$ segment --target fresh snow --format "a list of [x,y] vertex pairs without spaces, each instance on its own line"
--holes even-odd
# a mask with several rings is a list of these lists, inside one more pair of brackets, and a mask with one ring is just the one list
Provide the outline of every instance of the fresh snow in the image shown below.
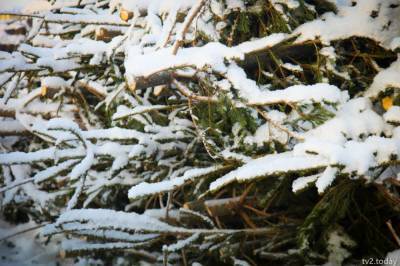
[[84,241],[78,240],[64,240],[61,245],[62,250],[72,252],[76,251],[89,250],[87,251],[99,250],[103,251],[104,250],[109,250],[128,249],[133,249],[139,246],[138,244],[122,242],[102,243],[90,243],[90,244]]
[[133,108],[129,108],[125,106],[121,105],[119,105],[117,111],[113,114],[112,118],[113,120],[117,120],[143,113],[151,111],[163,110],[171,107],[164,105],[162,105],[136,106]]
[[181,177],[177,177],[172,179],[159,182],[155,183],[149,183],[143,182],[131,188],[128,193],[128,196],[131,200],[136,198],[154,194],[164,192],[170,191],[176,188],[181,186],[189,180],[193,180],[196,178],[207,175],[211,173],[216,172],[223,168],[218,166],[212,166],[207,168],[191,169],[186,171]]
[[389,67],[380,71],[374,78],[372,83],[368,89],[365,93],[366,98],[367,97],[375,97],[381,92],[390,87],[393,87],[399,89],[400,87],[400,74],[399,76],[400,68],[400,58],[397,59],[397,60],[392,63]]
[[293,192],[297,192],[300,191],[308,186],[309,186],[310,183],[314,183],[319,177],[319,175],[311,175],[313,176],[300,177],[293,181],[292,186],[292,190]]
[[224,60],[243,60],[245,55],[261,49],[270,47],[284,40],[287,35],[281,34],[276,34],[256,40],[243,43],[235,47],[229,47],[217,42],[211,42],[201,47],[181,48],[176,55],[172,55],[172,47],[164,48],[144,54],[141,48],[136,46],[129,47],[127,57],[125,64],[127,71],[126,75],[132,79],[139,77],[146,77],[164,70],[168,70],[180,67],[194,67],[198,69],[202,69],[206,67],[210,67],[217,72],[225,72],[226,68]]
[[110,6],[111,4],[111,9],[116,8],[118,5],[127,10],[134,11],[138,10],[142,12],[158,14],[169,13],[171,9],[175,8],[178,5],[181,11],[187,10],[193,6],[197,1],[195,0],[187,0],[183,1],[175,0],[166,1],[160,0],[112,0]]
[[[146,215],[141,215],[134,213],[129,213],[104,209],[84,209],[78,210],[71,210],[60,215],[59,217],[54,225],[56,227],[61,227],[68,226],[68,224],[75,226],[73,223],[79,222],[80,223],[88,223],[92,229],[96,228],[101,229],[117,229],[122,231],[143,232],[150,232],[154,233],[165,232],[188,232],[188,230],[182,228],[178,228],[157,220]],[[52,233],[53,228],[52,226],[48,228],[49,232],[45,230],[45,234]]]
[[323,193],[326,189],[328,187],[331,185],[336,176],[337,170],[338,172],[337,168],[332,167],[328,166],[324,171],[321,176],[317,179],[316,183],[316,187],[317,187],[319,193]]
[[399,124],[400,122],[400,107],[398,106],[392,106],[383,116],[384,120],[387,122],[395,123]]
[[[247,162],[242,166],[219,178],[210,184],[209,189],[215,191],[234,181],[240,182],[249,181],[253,179],[310,169],[326,169],[320,177],[303,177],[293,183],[293,190],[297,192],[316,179],[316,185],[320,194],[332,183],[338,170],[335,166],[343,167],[342,173],[363,175],[368,177],[370,169],[390,161],[393,156],[400,156],[400,139],[380,137],[385,131],[388,135],[391,129],[380,116],[371,110],[372,106],[369,100],[360,98],[346,102],[340,106],[334,117],[318,127],[307,132],[303,135],[304,141],[295,145],[292,152],[268,155]],[[396,112],[397,106],[387,113]],[[373,136],[368,137],[371,133]]]
[[215,181],[211,183],[209,187],[212,192],[218,190],[226,185],[235,181],[242,182],[271,175],[281,175],[281,174],[299,171],[311,169],[318,169],[326,166],[328,162],[322,156],[310,155],[295,156],[290,152],[267,155],[251,161],[221,177]]
[[[244,200],[240,194],[225,195],[233,183],[251,182],[265,178],[280,178],[296,174],[291,187],[293,192],[300,193],[312,186],[322,195],[334,185],[337,176],[380,183],[400,178],[399,167],[395,164],[400,156],[400,108],[397,101],[400,84],[400,57],[385,68],[372,57],[370,63],[376,72],[366,90],[350,97],[345,87],[331,79],[330,72],[350,83],[353,78],[351,72],[340,69],[343,52],[338,48],[336,41],[356,37],[372,39],[395,55],[400,48],[400,10],[398,0],[327,0],[337,6],[337,12],[317,13],[316,5],[293,0],[271,0],[270,4],[287,24],[289,33],[273,33],[236,44],[225,32],[240,26],[226,20],[236,12],[259,12],[262,1],[224,0],[112,0],[108,1],[80,0],[31,1],[17,0],[0,2],[0,11],[16,16],[0,18],[0,44],[12,47],[9,52],[0,51],[0,170],[2,174],[1,207],[27,205],[40,215],[43,225],[31,221],[21,225],[11,225],[0,219],[0,235],[16,246],[1,244],[0,253],[7,265],[62,263],[93,264],[88,260],[78,259],[75,263],[58,255],[61,250],[72,253],[120,250],[141,253],[157,263],[164,259],[164,265],[180,260],[187,246],[210,250],[219,249],[225,241],[213,246],[214,240],[237,233],[242,229],[221,229],[219,218],[213,215],[210,209]],[[312,65],[277,57],[276,65],[282,70],[278,78],[273,69],[261,69],[258,80],[248,68],[245,60],[256,53],[289,48],[293,42],[300,47],[306,41],[317,43],[318,69],[322,75],[318,83],[304,84],[304,75]],[[243,125],[241,116],[228,132],[204,124],[198,113],[199,101],[209,100],[208,105],[219,104],[220,96],[226,97],[232,106],[252,117],[256,123]],[[315,13],[316,17],[292,29],[289,15],[303,8]],[[329,238],[329,259],[345,249],[340,246],[346,238],[334,231]],[[122,191],[127,192],[130,203],[108,201]],[[384,95],[393,98],[393,107],[382,109],[380,98]],[[158,80],[165,76],[169,81],[146,86],[147,78]],[[228,257],[236,265],[248,265],[244,258]],[[193,188],[192,196],[182,198],[179,190]],[[132,11],[132,18],[124,22],[119,14]],[[149,253],[145,250],[154,242],[160,250]],[[13,34],[11,30],[26,28],[29,32]],[[196,226],[187,226],[186,219],[196,221]],[[280,75],[287,75],[287,83],[280,82]],[[120,211],[102,208],[109,204]],[[47,236],[52,236],[49,245],[45,245]],[[216,134],[223,137],[214,142]],[[32,15],[29,23],[24,19]]]
[[172,252],[178,251],[187,246],[191,244],[195,241],[200,237],[200,234],[198,233],[193,234],[193,235],[186,239],[181,240],[174,244],[167,246],[163,246],[163,250],[165,251]]
[[67,82],[63,79],[59,77],[55,76],[53,77],[46,77],[41,79],[41,86],[44,87],[52,88],[57,89],[65,88],[68,86]]

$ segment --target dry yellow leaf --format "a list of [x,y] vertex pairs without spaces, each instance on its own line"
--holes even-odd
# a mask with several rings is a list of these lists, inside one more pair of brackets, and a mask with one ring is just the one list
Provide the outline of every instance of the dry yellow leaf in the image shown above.
[[391,107],[393,106],[393,98],[388,96],[386,98],[385,96],[382,100],[382,107],[386,110],[387,110]]

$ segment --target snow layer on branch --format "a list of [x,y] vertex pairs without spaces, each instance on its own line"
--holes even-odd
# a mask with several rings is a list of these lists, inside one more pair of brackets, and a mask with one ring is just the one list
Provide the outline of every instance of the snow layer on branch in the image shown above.
[[212,192],[218,190],[224,186],[235,181],[242,182],[260,177],[271,175],[276,175],[298,171],[321,168],[326,166],[328,162],[326,159],[321,156],[313,155],[301,155],[297,156],[290,152],[286,152],[284,153],[267,155],[257,159],[255,159],[232,171],[218,179],[210,184],[209,188]]
[[57,165],[47,168],[44,170],[39,172],[33,176],[33,180],[35,183],[39,183],[44,181],[50,178],[55,176],[61,172],[64,171],[72,166],[78,162],[78,160],[68,160]]
[[46,20],[51,22],[64,23],[90,24],[99,24],[99,25],[103,24],[123,26],[128,26],[130,25],[126,23],[120,19],[118,15],[111,15],[106,13],[100,14],[95,14],[89,15],[81,14],[77,15],[73,14],[57,14],[49,13],[43,18]]
[[128,116],[132,116],[143,113],[155,110],[161,110],[170,108],[169,106],[165,105],[144,105],[136,106],[132,109],[127,107],[123,105],[119,105],[117,108],[117,111],[113,114],[112,118],[113,120],[117,120],[128,117]]
[[69,175],[72,180],[77,179],[86,174],[89,170],[94,162],[94,154],[92,145],[90,142],[86,142],[86,155],[82,161],[74,167]]
[[[0,153],[0,164],[8,165],[15,164],[22,164],[53,160],[57,157],[55,155],[56,149],[53,147],[49,148],[32,152],[14,152],[6,154],[7,153]],[[57,156],[60,158],[67,158],[71,159],[83,157],[85,153],[84,149],[65,149],[57,152]]]
[[2,59],[0,62],[0,72],[5,72],[9,70],[19,71],[20,70],[29,70],[34,69],[34,65],[27,64],[27,62],[25,58],[22,54],[18,52],[14,52],[11,54],[5,52],[1,52],[3,53],[0,53],[0,59]]
[[[333,40],[344,39],[355,36],[371,38],[375,40],[390,49],[390,44],[393,38],[398,36],[400,29],[400,22],[397,17],[400,17],[400,9],[390,7],[398,5],[398,0],[358,0],[354,6],[339,5],[337,14],[330,12],[325,14],[319,19],[300,25],[293,33],[293,35],[301,35],[297,38],[297,42],[301,42],[319,37],[324,43],[328,43]],[[370,16],[376,11],[378,16]]]
[[130,249],[134,248],[138,246],[138,244],[122,242],[100,243],[87,243],[86,241],[78,240],[63,240],[61,246],[62,249],[66,251],[72,252],[77,251],[75,252],[84,251],[106,250]]
[[305,142],[297,145],[294,149],[294,154],[297,155],[308,153],[316,153],[328,159],[330,165],[344,166],[342,172],[351,174],[356,173],[359,175],[367,175],[370,169],[379,165],[390,161],[393,156],[400,156],[400,139],[388,138],[372,136],[363,141],[349,141],[343,144],[334,143],[326,141],[317,140],[308,140]]
[[[320,83],[312,85],[295,85],[282,90],[271,91],[267,93],[261,95],[261,99],[257,100],[261,103],[264,102],[301,102],[305,101],[320,102],[326,101],[332,103],[338,103],[346,101],[348,98],[347,92],[341,92],[336,86],[323,83]],[[255,104],[257,101],[255,98],[253,101]]]
[[148,134],[132,129],[128,129],[116,127],[105,129],[95,129],[82,132],[83,136],[88,139],[113,140],[134,140],[149,139],[151,138],[155,140],[180,139],[187,136],[178,130],[180,129],[174,129],[170,127],[150,127],[146,128],[148,132],[154,134]]
[[109,45],[102,41],[97,41],[86,38],[79,38],[79,39],[73,42],[71,42],[64,47],[60,49],[56,49],[52,50],[54,51],[55,58],[61,58],[66,56],[75,54],[84,55],[92,55],[104,53],[106,52],[109,46]]
[[125,62],[125,66],[127,70],[127,75],[131,75],[135,77],[147,77],[153,74],[166,70],[181,67],[185,67],[192,66],[201,69],[208,65],[218,72],[224,72],[225,68],[224,59],[233,60],[231,59],[244,60],[244,55],[239,49],[228,47],[220,43],[215,42],[213,43],[208,43],[202,47],[194,47],[179,49],[176,55],[172,55],[172,47],[165,48],[151,53],[141,54],[137,47],[131,47],[128,52],[127,60]]
[[390,47],[392,50],[396,50],[396,49],[400,48],[400,37],[395,37],[392,41],[390,45]]
[[373,104],[366,98],[355,98],[340,106],[338,111],[336,112],[336,116],[318,127],[303,134],[303,138],[310,139],[315,138],[321,140],[325,140],[329,142],[339,143],[344,144],[348,138],[358,140],[368,135],[379,135],[388,130],[387,126],[381,117],[371,109]]
[[10,135],[15,134],[20,132],[21,133],[27,130],[25,128],[19,121],[13,120],[0,120],[0,126],[2,134],[3,134],[7,135],[8,132]]
[[318,188],[318,193],[323,193],[327,187],[329,187],[334,180],[338,171],[338,169],[337,168],[328,166],[324,171],[321,176],[317,179],[316,184],[317,190]]
[[[400,157],[400,139],[380,137],[382,133],[390,135],[391,127],[386,124],[382,117],[372,111],[372,103],[367,98],[357,98],[340,105],[335,117],[314,129],[303,134],[304,141],[294,146],[293,151],[284,153],[267,155],[260,158],[251,160],[242,166],[211,183],[210,190],[214,191],[234,181],[244,181],[266,176],[320,168],[327,168],[317,182],[318,191],[322,193],[333,181],[338,170],[335,166],[342,166],[341,173],[363,175],[368,176],[370,169],[389,162],[393,158]],[[294,191],[300,190],[315,179],[314,177],[300,179],[293,186]]]
[[67,87],[67,82],[63,79],[59,77],[55,76],[49,76],[41,79],[41,86],[43,87],[47,87],[57,89],[59,89]]
[[51,148],[45,149],[34,152],[28,153],[23,152],[3,153],[0,154],[0,164],[6,164],[4,165],[10,164],[25,163],[41,161],[46,160],[54,154],[55,148],[53,147]]
[[91,55],[102,54],[106,53],[111,45],[106,43],[102,41],[98,41],[87,38],[79,38],[79,39],[62,42],[58,43],[56,46],[47,48],[48,47],[36,47],[26,44],[20,44],[19,51],[28,53],[43,59],[47,58],[55,60],[58,59],[66,58],[72,55]]
[[[22,55],[20,52],[14,52],[5,59],[0,61],[0,72],[11,71],[19,71],[40,70],[49,68],[56,72],[63,72],[65,71],[79,68],[81,66],[73,59],[62,59],[56,60],[52,54],[50,49],[42,56],[37,59],[36,63],[28,63],[26,59]],[[21,45],[20,48],[26,48],[30,46],[25,46]],[[30,52],[34,50],[31,48]]]
[[[8,25],[6,24],[0,24],[0,39],[2,44],[7,44],[14,45],[18,43],[21,43],[25,38],[25,36],[21,35],[12,35],[7,33]],[[0,10],[1,12],[1,7]]]
[[[211,191],[215,191],[232,182],[236,181],[241,182],[270,175],[276,175],[298,171],[315,169],[327,167],[322,175],[317,181],[317,187],[320,194],[331,184],[335,177],[337,169],[329,166],[343,166],[343,173],[363,175],[367,175],[370,169],[379,165],[390,162],[391,158],[400,156],[400,139],[377,137],[379,136],[372,136],[363,141],[348,141],[343,144],[313,139],[309,139],[302,143],[296,145],[293,152],[268,155],[251,161],[211,183],[209,187]],[[301,189],[310,182],[314,181],[314,176],[306,179],[300,179],[293,187],[294,192]]]
[[281,65],[283,66],[282,67],[291,71],[295,72],[299,72],[303,71],[303,69],[300,65],[296,65],[289,63],[285,63]]
[[95,129],[83,132],[83,136],[88,139],[101,139],[118,140],[122,140],[139,139],[145,137],[145,134],[141,132],[131,129],[127,129],[123,128],[113,127],[114,128],[102,129]]
[[239,10],[243,10],[245,9],[245,5],[244,5],[243,1],[237,0],[226,0],[226,8],[228,9]]
[[191,169],[186,171],[183,176],[155,183],[149,183],[143,182],[131,188],[128,193],[128,196],[131,200],[136,198],[163,192],[171,191],[177,187],[182,186],[186,181],[194,179],[218,171],[224,167],[218,166],[213,166],[207,168]]
[[48,129],[59,130],[66,134],[59,135],[56,143],[61,140],[65,140],[69,138],[70,135],[67,133],[73,133],[77,137],[78,137],[85,149],[86,154],[82,161],[79,162],[72,170],[69,177],[73,180],[81,177],[87,173],[94,162],[94,149],[93,144],[85,139],[79,127],[76,123],[64,118],[57,118],[50,120],[47,124]]
[[400,107],[398,106],[392,106],[384,115],[383,117],[386,122],[396,123],[400,123]]
[[261,105],[279,103],[304,102],[320,102],[324,101],[333,103],[338,102],[345,102],[348,98],[347,92],[341,92],[336,86],[323,83],[320,83],[312,85],[296,85],[280,90],[271,91],[265,90],[261,90],[254,80],[247,78],[243,69],[239,67],[233,62],[229,67],[227,73],[227,78],[232,84],[234,88],[238,90],[239,94],[242,98],[246,99],[248,104],[253,105]]
[[279,4],[283,4],[287,6],[288,8],[293,9],[297,8],[300,5],[298,1],[294,0],[272,0],[272,2],[274,5]]
[[134,213],[129,213],[104,209],[82,209],[80,210],[71,210],[62,214],[57,220],[54,226],[57,227],[70,223],[76,222],[87,223],[93,228],[112,229],[118,229],[124,231],[147,232],[184,232],[188,230],[172,226],[145,215],[141,215]]
[[292,190],[293,192],[297,192],[307,187],[310,183],[314,183],[318,178],[321,175],[314,175],[310,176],[302,177],[296,179],[292,184]]
[[76,232],[75,233],[75,234],[85,236],[91,236],[100,238],[104,238],[110,240],[115,240],[127,242],[142,242],[150,240],[155,238],[159,236],[158,234],[134,234],[113,230],[92,230],[88,229],[90,230],[83,230]]
[[263,50],[269,47],[271,47],[285,40],[288,36],[287,34],[283,33],[274,33],[262,38],[240,43],[237,47],[242,53],[247,54],[253,53],[258,51]]
[[371,85],[365,93],[365,96],[370,97],[375,97],[381,92],[390,87],[400,88],[400,57],[395,61],[387,68],[382,70],[375,76]]
[[172,55],[172,47],[161,49],[143,54],[141,48],[137,46],[133,46],[128,49],[127,58],[125,61],[126,73],[128,76],[139,77],[147,77],[155,73],[165,70],[181,67],[194,67],[198,69],[202,69],[206,66],[211,67],[214,71],[221,72],[226,72],[226,67],[223,60],[243,60],[246,54],[265,48],[270,47],[284,40],[286,36],[285,34],[272,34],[272,35],[256,40],[243,43],[234,47],[229,47],[217,42],[211,42],[201,47],[197,47],[183,48],[179,49],[176,55]]
[[186,239],[180,240],[176,243],[168,246],[163,246],[163,250],[166,251],[170,252],[174,252],[178,251],[187,246],[190,245],[197,240],[200,236],[200,234],[198,233],[196,233]]
[[389,161],[392,156],[399,156],[400,146],[400,140],[395,138],[390,138],[380,137],[383,132],[386,135],[390,135],[390,128],[381,117],[373,111],[371,102],[365,98],[356,98],[340,106],[335,117],[316,128],[304,134],[305,141],[294,146],[294,153],[298,155],[309,153],[316,153],[328,159],[330,165],[340,165],[344,167],[343,172],[351,174],[355,172],[360,175],[366,175],[369,169]]

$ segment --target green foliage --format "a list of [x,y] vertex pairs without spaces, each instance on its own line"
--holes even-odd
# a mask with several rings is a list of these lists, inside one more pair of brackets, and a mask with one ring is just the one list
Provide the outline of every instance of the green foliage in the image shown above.
[[299,246],[302,250],[304,256],[310,261],[318,258],[317,254],[326,254],[327,242],[330,233],[338,226],[343,227],[351,239],[355,241],[356,245],[352,250],[353,258],[370,257],[384,257],[386,253],[395,248],[395,245],[386,225],[386,222],[398,216],[394,207],[377,188],[371,185],[366,187],[363,181],[349,181],[344,179],[326,193],[322,197],[307,216],[299,229],[298,238]]
[[255,132],[258,126],[255,118],[250,109],[246,107],[237,107],[229,98],[224,95],[219,95],[219,101],[215,103],[207,102],[201,102],[196,104],[193,111],[195,115],[198,119],[198,123],[201,129],[205,131],[207,136],[212,138],[219,148],[225,146],[225,140],[220,138],[220,136],[228,134],[233,140],[235,132],[239,134],[242,144],[244,137]]
[[[64,104],[72,103],[79,107],[79,111],[65,116],[78,116],[83,125],[82,132],[115,127],[131,130],[120,139],[87,139],[99,152],[105,150],[111,154],[97,154],[83,188],[84,192],[78,196],[77,207],[110,209],[141,214],[150,211],[161,222],[188,230],[177,234],[158,232],[155,240],[140,247],[122,252],[116,248],[105,251],[82,250],[69,255],[99,258],[107,265],[116,264],[119,255],[126,265],[159,264],[163,263],[191,265],[198,261],[206,265],[231,265],[243,259],[253,265],[312,265],[326,263],[332,254],[331,236],[337,233],[356,245],[344,243],[341,248],[349,254],[344,263],[358,265],[363,257],[382,257],[397,247],[387,222],[399,225],[399,184],[366,182],[363,175],[352,181],[348,176],[339,176],[326,192],[319,195],[314,187],[306,187],[297,193],[293,193],[293,180],[322,173],[321,167],[292,172],[279,171],[224,185],[217,193],[210,189],[211,183],[250,161],[260,157],[292,152],[295,145],[304,141],[303,133],[332,119],[340,105],[326,102],[299,102],[287,100],[259,105],[246,103],[224,74],[211,68],[197,69],[186,66],[165,70],[171,75],[162,88],[137,89],[126,86],[123,49],[116,48],[114,56],[95,66],[90,63],[92,58],[85,54],[78,56],[83,69],[58,73],[50,72],[45,75],[57,76],[74,84],[79,80],[97,81],[108,88],[106,99],[71,85],[72,89],[62,91],[53,98],[41,96],[37,99],[43,102]],[[260,90],[277,90],[300,84],[330,83],[347,92],[352,99],[367,89],[380,69],[386,68],[397,59],[398,53],[385,49],[379,42],[363,37],[354,37],[333,41],[330,47],[316,39],[302,43],[297,43],[295,35],[272,47],[246,55],[244,59],[234,63],[244,70],[248,78],[256,82]],[[275,33],[290,33],[301,24],[318,18],[326,12],[338,12],[332,0],[313,0],[281,1],[247,0],[244,7],[225,11],[220,17],[204,7],[205,23],[215,26],[219,23],[220,40],[211,40],[210,36],[194,27],[180,48],[201,46],[211,41],[218,41],[230,47]],[[0,183],[17,196],[2,206],[1,214],[8,223],[17,224],[33,221],[51,223],[64,211],[78,184],[78,180],[68,180],[71,168],[61,171],[57,177],[37,185],[37,191],[56,194],[44,209],[12,186],[17,179],[14,175],[6,176],[10,165],[0,167]],[[44,140],[28,131],[30,137],[18,136],[18,142],[9,137],[0,148],[8,151],[29,152],[55,147],[56,153],[73,144],[85,151],[76,140]],[[128,190],[138,185],[178,181],[190,170],[214,166],[223,166],[212,173],[188,178],[164,191],[144,195],[138,199],[128,199]],[[207,232],[194,242],[162,258],[163,245],[171,245],[186,238],[189,230],[199,228]],[[145,24],[146,16],[138,19],[137,36],[130,36],[127,45],[153,45],[154,35],[142,35],[151,31],[150,26]],[[384,111],[380,100],[385,97],[392,97],[394,105],[400,106],[400,93],[394,88],[390,87],[373,100],[374,110],[380,116]],[[34,72],[26,71],[27,82],[18,89],[31,91],[41,87],[42,69]],[[120,106],[129,109],[159,105],[165,109],[149,110],[119,119],[112,119]],[[43,171],[59,163],[55,155],[52,160],[31,163],[32,171],[27,176]],[[84,29],[89,31],[92,26],[83,25],[80,31],[72,26],[72,31],[59,35],[63,40],[72,40]],[[87,240],[102,244],[117,242],[101,236],[88,236]],[[123,153],[128,162],[111,170],[122,149],[129,149]],[[375,177],[390,166],[385,164],[370,170]],[[123,89],[112,101],[108,102],[110,94],[121,85]],[[77,232],[60,229],[59,233],[84,238]],[[183,93],[173,80],[184,83],[190,93]],[[225,80],[230,87],[222,90],[215,84]],[[177,22],[182,23],[188,14],[178,13]],[[254,234],[257,230],[266,228],[268,233]],[[5,86],[0,86],[0,95],[5,96]],[[159,16],[166,25],[167,13]],[[198,216],[185,214],[185,210],[196,212]],[[176,36],[171,36],[169,46],[174,44]],[[96,32],[90,32],[86,37],[95,38]],[[185,75],[188,69],[195,70],[192,75]],[[198,217],[210,219],[211,225]],[[17,119],[12,115],[3,121]],[[124,30],[119,37],[126,38]],[[323,53],[323,49],[330,49],[328,53]]]

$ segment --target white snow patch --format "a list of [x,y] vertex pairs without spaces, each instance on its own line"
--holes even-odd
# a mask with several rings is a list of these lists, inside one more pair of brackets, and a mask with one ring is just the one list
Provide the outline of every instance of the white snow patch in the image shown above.
[[385,90],[386,88],[391,87],[400,88],[400,56],[398,59],[391,64],[388,68],[384,69],[377,74],[374,78],[373,82],[365,93],[365,96],[370,97],[376,97],[380,92]]
[[400,107],[398,106],[392,106],[383,116],[383,117],[386,122],[399,123],[400,123]]

